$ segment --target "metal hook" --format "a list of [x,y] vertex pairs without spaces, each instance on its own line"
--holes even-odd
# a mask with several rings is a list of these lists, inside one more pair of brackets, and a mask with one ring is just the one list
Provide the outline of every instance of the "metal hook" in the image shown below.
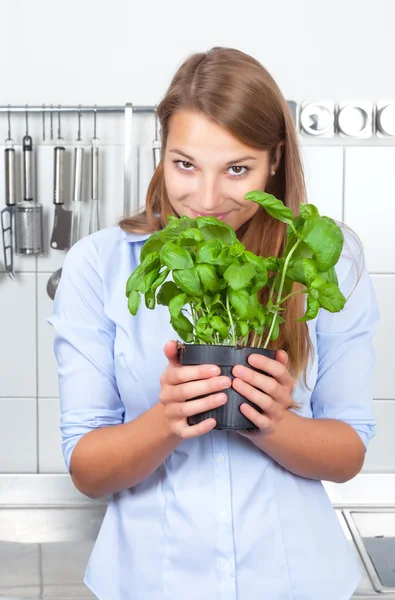
[[96,130],[97,122],[97,105],[95,105],[94,110],[94,139],[97,139],[97,128]]
[[29,134],[28,129],[28,104],[25,105],[26,110],[25,111],[26,127],[26,138]]
[[59,103],[58,108],[58,140],[63,140],[63,138],[61,136],[61,121],[60,114],[61,110],[61,106]]
[[6,141],[5,139],[5,143],[6,147],[12,147],[13,143],[13,141],[11,137],[11,107],[9,103],[8,105],[7,117],[8,121],[8,135]]
[[[91,139],[92,145],[97,145],[98,141],[99,141],[97,137],[97,105],[95,105],[94,108],[94,127],[93,138]],[[93,143],[94,141],[95,143],[95,144]]]
[[42,125],[43,129],[42,131],[43,133],[42,140],[45,141],[45,104],[43,104],[42,119]]
[[79,105],[78,116],[78,128],[77,141],[81,141],[81,104]]
[[53,106],[51,103],[50,122],[50,139],[53,140]]

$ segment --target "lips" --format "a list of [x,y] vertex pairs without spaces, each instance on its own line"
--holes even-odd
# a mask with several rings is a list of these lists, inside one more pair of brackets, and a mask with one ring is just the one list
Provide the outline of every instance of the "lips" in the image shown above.
[[199,212],[192,209],[191,208],[192,213],[193,213],[195,218],[198,216],[211,216],[221,220],[225,218],[229,213],[230,212],[222,213],[213,213]]

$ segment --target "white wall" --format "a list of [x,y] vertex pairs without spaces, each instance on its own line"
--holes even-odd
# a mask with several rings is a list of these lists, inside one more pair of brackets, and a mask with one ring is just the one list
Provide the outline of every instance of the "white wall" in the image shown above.
[[[60,2],[45,0],[0,0],[0,82],[0,104],[124,104],[153,105],[159,101],[176,69],[189,54],[219,45],[236,47],[255,56],[270,70],[288,100],[342,99],[360,97],[375,101],[381,98],[395,98],[395,81],[392,76],[395,53],[393,30],[395,7],[392,1],[270,2],[155,2],[137,3],[115,0],[110,3],[87,0]],[[50,141],[47,118],[47,140],[42,142],[41,115],[31,116],[29,126],[36,149],[36,191],[38,200],[44,205],[46,253],[41,257],[16,258],[17,282],[13,282],[3,273],[4,267],[0,253],[0,473],[65,472],[60,450],[59,415],[56,367],[52,351],[53,332],[45,320],[53,306],[45,291],[49,275],[62,264],[65,253],[47,249],[53,219],[52,188],[54,140]],[[335,138],[324,142],[300,137],[310,200],[325,214],[344,220],[361,236],[382,312],[382,322],[375,342],[378,358],[375,388],[375,406],[379,432],[371,447],[364,470],[395,473],[395,385],[392,378],[391,345],[395,336],[395,323],[391,300],[395,292],[395,251],[392,232],[395,219],[395,139],[383,142],[374,138],[356,144]],[[103,228],[114,224],[123,212],[124,126],[122,115],[98,116],[98,136],[100,140],[100,201]],[[152,169],[149,145],[153,138],[153,119],[141,116],[134,120],[133,141],[141,147],[142,180],[139,191],[133,189],[142,201]],[[69,151],[69,176],[72,146],[76,136],[76,117],[62,118],[62,133]],[[89,204],[89,169],[85,179],[82,234],[88,234]],[[24,128],[23,114],[12,119],[12,132],[19,151]],[[92,117],[82,117],[83,138],[88,150],[92,133]],[[0,141],[7,137],[6,115],[0,113]],[[4,171],[0,161],[0,195],[3,199]]]

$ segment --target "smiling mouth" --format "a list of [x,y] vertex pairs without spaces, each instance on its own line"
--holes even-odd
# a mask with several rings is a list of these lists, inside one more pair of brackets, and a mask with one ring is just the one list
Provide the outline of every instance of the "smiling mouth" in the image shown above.
[[199,212],[192,209],[191,210],[193,214],[194,214],[195,218],[199,216],[210,216],[215,217],[218,219],[222,220],[228,215],[230,211],[225,213],[213,213]]

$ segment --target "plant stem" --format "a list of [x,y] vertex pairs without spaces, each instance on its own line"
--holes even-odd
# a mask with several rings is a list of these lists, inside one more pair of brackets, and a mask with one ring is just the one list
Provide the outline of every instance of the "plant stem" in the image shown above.
[[307,288],[306,290],[301,290],[294,292],[293,292],[286,296],[280,301],[279,305],[283,303],[286,300],[292,296],[296,294],[304,293],[304,294],[308,293],[308,292]]
[[236,345],[236,342],[235,329],[231,313],[229,302],[229,297],[227,293],[226,298],[226,307],[229,319],[231,325],[232,333],[232,337],[233,345]]
[[266,348],[270,340],[275,324],[278,312],[278,308],[281,303],[281,296],[284,285],[287,268],[290,260],[297,247],[301,242],[303,240],[298,240],[294,246],[291,250],[286,258],[283,269],[281,274],[281,278],[279,290],[276,304],[277,310],[273,313],[273,317],[271,323],[268,335],[265,341],[264,347]]

